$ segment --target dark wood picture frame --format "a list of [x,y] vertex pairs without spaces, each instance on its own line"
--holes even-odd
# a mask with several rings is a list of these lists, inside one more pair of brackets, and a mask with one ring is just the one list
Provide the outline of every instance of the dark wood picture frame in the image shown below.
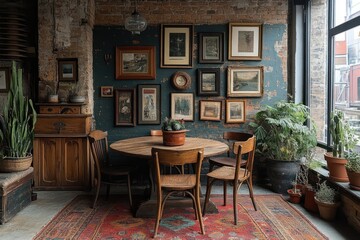
[[228,66],[227,87],[227,97],[262,97],[263,93],[263,78],[264,72],[262,66]]
[[139,84],[138,87],[138,124],[161,124],[161,84]]
[[5,67],[1,67],[0,70],[0,92],[1,92],[5,93],[9,91],[10,85],[10,68]]
[[237,99],[227,99],[225,109],[226,107],[226,113],[225,122],[228,123],[242,123],[246,121],[246,102],[245,100]]
[[58,81],[63,82],[77,82],[78,80],[78,59],[76,58],[58,58]]
[[113,86],[101,86],[100,89],[101,93],[101,97],[113,97]]
[[218,68],[199,68],[197,71],[197,95],[202,96],[219,96],[220,94],[220,69]]
[[137,80],[156,79],[156,69],[155,50],[155,46],[117,46],[116,49],[116,74],[115,79],[119,80],[139,79]]
[[229,41],[228,56],[228,60],[262,60],[262,35],[263,35],[262,31],[263,25],[260,23],[229,23]]
[[199,103],[199,118],[200,120],[209,121],[221,121],[222,115],[222,101],[220,100],[200,100]]
[[115,95],[115,126],[135,126],[136,124],[136,106],[135,89],[132,89],[123,88],[119,89],[115,89],[114,91]]
[[223,63],[224,59],[224,55],[223,50],[224,46],[223,44],[224,34],[219,32],[208,32],[206,33],[198,33],[199,43],[199,54],[198,59],[199,57],[199,63]]
[[194,121],[195,106],[194,99],[194,93],[190,93],[186,92],[188,93],[170,93],[171,104],[170,107],[170,117],[173,119],[188,121]]
[[161,24],[161,51],[160,68],[192,68],[193,61],[193,38],[194,26],[191,24]]

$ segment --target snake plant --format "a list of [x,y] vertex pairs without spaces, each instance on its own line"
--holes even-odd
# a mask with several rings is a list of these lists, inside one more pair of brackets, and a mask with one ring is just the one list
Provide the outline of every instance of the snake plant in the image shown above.
[[12,67],[12,75],[9,92],[7,98],[7,102],[3,110],[3,119],[0,131],[0,137],[2,141],[2,146],[0,154],[3,158],[9,157],[14,158],[24,157],[28,156],[32,148],[32,144],[34,136],[34,129],[37,117],[36,112],[33,106],[32,100],[24,96],[23,87],[23,80],[22,69],[16,69],[16,64],[13,60]]

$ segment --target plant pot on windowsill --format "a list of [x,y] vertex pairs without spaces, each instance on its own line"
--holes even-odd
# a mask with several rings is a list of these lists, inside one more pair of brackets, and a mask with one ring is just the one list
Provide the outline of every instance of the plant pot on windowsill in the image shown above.
[[329,178],[334,181],[343,182],[348,182],[349,180],[345,167],[346,162],[347,164],[347,159],[343,158],[335,157],[332,156],[334,155],[330,152],[328,152],[324,154],[324,158],[327,162],[327,166],[329,171]]

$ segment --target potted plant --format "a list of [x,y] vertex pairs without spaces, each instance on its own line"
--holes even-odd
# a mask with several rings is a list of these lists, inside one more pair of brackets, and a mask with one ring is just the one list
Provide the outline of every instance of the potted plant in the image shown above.
[[[290,196],[289,201],[296,204],[300,203],[301,199],[302,193],[301,194],[302,189],[300,189],[298,184],[296,180],[293,183],[293,188],[287,190],[287,192],[289,195]],[[296,174],[296,178],[297,180],[297,176]]]
[[345,166],[349,180],[350,184],[349,184],[352,189],[356,190],[360,190],[360,154],[357,152],[350,152],[345,155],[347,160],[347,162]]
[[333,149],[332,152],[326,152],[324,155],[325,160],[327,161],[327,165],[329,172],[329,178],[332,180],[342,182],[347,182],[349,181],[345,167],[347,160],[345,157],[345,153],[352,149],[356,144],[357,140],[358,140],[354,133],[354,131],[345,120],[343,111],[336,110],[331,113],[330,120],[330,124],[329,128],[331,135]]
[[320,184],[318,189],[315,194],[315,200],[318,206],[321,218],[331,221],[335,218],[337,209],[339,207],[340,203],[337,198],[338,198],[336,191],[332,188],[327,185],[326,181],[325,181]]
[[186,132],[189,130],[185,130],[185,127],[184,120],[181,120],[181,121],[169,118],[166,117],[162,125],[163,137],[163,144],[167,146],[179,146],[185,144],[185,140]]
[[81,91],[83,90],[84,84],[82,82],[78,81],[78,82],[72,85],[69,90],[69,101],[73,103],[83,103],[85,101],[85,97],[81,95]]
[[43,81],[45,82],[45,86],[47,93],[47,99],[49,103],[55,103],[59,102],[59,97],[58,93],[59,89],[59,83],[56,79],[55,81]]
[[32,100],[24,96],[23,92],[22,69],[16,69],[16,65],[14,61],[12,64],[12,78],[9,91],[7,98],[7,102],[4,107],[3,112],[3,119],[1,122],[2,125],[0,129],[0,139],[2,143],[2,147],[0,150],[0,170],[3,172],[7,172],[22,171],[27,169],[31,166],[32,160],[31,152],[34,135],[34,129],[36,121],[36,112],[33,106]]
[[272,188],[276,192],[286,194],[287,190],[291,187],[291,183],[295,177],[299,170],[299,161],[301,157],[305,156],[308,151],[316,146],[316,131],[313,123],[311,128],[305,125],[306,121],[311,120],[308,107],[300,103],[286,102],[282,101],[273,106],[263,106],[261,110],[256,113],[254,121],[249,124],[254,130],[257,141],[257,154],[266,158],[267,172]]

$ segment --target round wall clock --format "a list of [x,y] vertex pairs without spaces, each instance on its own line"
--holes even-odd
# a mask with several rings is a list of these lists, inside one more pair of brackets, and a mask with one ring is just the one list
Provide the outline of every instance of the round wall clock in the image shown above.
[[174,73],[171,80],[172,80],[172,84],[176,89],[183,90],[188,89],[191,85],[191,79],[190,75],[185,72],[181,71],[179,71]]

